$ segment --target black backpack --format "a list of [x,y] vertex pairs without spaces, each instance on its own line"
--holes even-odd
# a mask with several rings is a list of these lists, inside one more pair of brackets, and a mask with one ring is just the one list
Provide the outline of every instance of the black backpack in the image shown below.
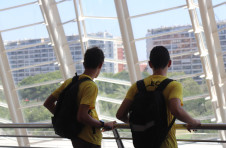
[[84,126],[83,124],[77,121],[77,115],[78,109],[77,98],[79,86],[82,82],[89,80],[93,81],[91,79],[87,77],[79,80],[79,77],[76,72],[76,77],[75,75],[72,79],[72,82],[61,92],[56,104],[56,108],[54,114],[54,115],[52,118],[52,122],[55,133],[60,136],[64,138],[73,139],[77,137],[77,136],[81,131]]
[[173,119],[169,126],[168,127],[167,116],[166,105],[163,93],[162,93],[166,86],[172,81],[174,80],[171,79],[164,79],[159,85],[155,90],[156,91],[147,91],[143,80],[137,81],[136,86],[137,84],[138,92],[135,96],[129,112],[129,121],[132,134],[133,142],[135,148],[160,148],[161,144],[165,139],[169,131],[174,123],[176,118]]

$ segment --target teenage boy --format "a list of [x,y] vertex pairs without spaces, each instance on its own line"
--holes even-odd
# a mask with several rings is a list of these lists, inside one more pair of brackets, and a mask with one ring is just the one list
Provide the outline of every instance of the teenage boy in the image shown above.
[[[200,121],[194,119],[182,108],[183,104],[182,95],[182,84],[176,81],[172,81],[172,82],[168,84],[166,88],[163,90],[163,94],[165,99],[167,111],[167,117],[168,125],[170,124],[173,119],[174,116],[183,122],[187,123],[187,127],[190,132],[190,127],[195,127],[200,125]],[[153,74],[144,79],[145,86],[148,91],[154,91],[163,80],[167,79],[167,73],[168,69],[171,65],[171,63],[170,56],[168,51],[165,47],[161,46],[155,46],[150,53],[149,61],[149,65],[152,69],[153,70]],[[117,112],[116,117],[120,120],[126,123],[129,123],[129,119],[128,116],[129,110],[133,102],[134,97],[138,91],[136,83],[130,87],[124,100]],[[161,148],[178,148],[177,143],[175,135],[176,129],[174,124],[171,129],[168,133],[167,137],[163,142],[161,145]]]
[[[78,121],[84,124],[85,126],[82,130],[78,135],[76,139],[71,140],[74,148],[99,148],[101,147],[101,143],[102,137],[101,128],[107,127],[109,129],[113,129],[116,122],[115,121],[111,122],[108,122],[104,123],[103,121],[99,121],[99,120],[95,107],[96,99],[98,92],[98,88],[94,81],[85,81],[79,85],[78,99],[79,105],[78,113],[77,117]],[[96,47],[92,47],[94,48],[87,49],[87,50],[84,56],[84,66],[85,70],[83,74],[79,76],[79,79],[82,79],[86,77],[90,78],[92,80],[95,78],[97,78],[101,70],[104,60],[104,55],[102,50]],[[55,103],[63,89],[67,87],[72,81],[72,78],[71,78],[67,80],[58,88],[50,95],[44,103],[44,105],[50,112],[54,114],[55,108]],[[90,112],[88,111],[91,110]]]

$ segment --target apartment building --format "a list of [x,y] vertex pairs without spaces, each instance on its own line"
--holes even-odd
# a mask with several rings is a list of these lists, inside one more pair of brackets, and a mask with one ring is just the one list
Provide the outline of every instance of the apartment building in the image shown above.
[[[16,83],[20,82],[20,81],[29,76],[33,76],[39,74],[51,72],[59,70],[57,59],[55,55],[54,50],[49,39],[47,38],[43,38],[41,39],[28,39],[17,41],[9,41],[4,43],[7,53],[8,58],[15,82]],[[67,38],[72,56],[73,60],[75,64],[76,71],[80,74],[84,71],[84,68],[82,62],[83,57],[80,44],[78,35],[74,35],[70,36],[67,36]],[[106,59],[114,59],[116,56],[113,48],[115,48],[113,41],[109,41],[99,40],[91,39],[93,40],[88,40],[87,44],[84,44],[86,48],[97,46],[101,48],[104,51]],[[105,62],[102,69],[102,72],[108,72],[114,73],[115,69],[115,63]],[[112,38],[113,36],[106,32],[98,32],[100,33],[91,34],[88,36],[99,38]],[[35,66],[36,67],[30,67],[28,66]]]
[[[198,52],[197,44],[196,42],[194,33],[191,31],[192,27],[193,26],[188,25],[186,26],[179,26],[163,27],[155,29],[150,29],[145,36],[152,37],[146,40],[147,54],[148,55],[153,47],[156,46],[161,45],[166,47],[169,51],[171,55],[172,59],[172,65],[169,69],[169,72],[183,72],[186,74],[193,74],[202,73],[203,71],[202,65],[201,63],[200,56],[195,53],[196,51]],[[224,30],[219,32],[219,37],[223,53],[224,62],[225,68],[226,66],[226,54],[224,53],[226,50],[226,31]],[[225,28],[226,26],[226,22],[220,22],[222,23],[218,23],[218,28]],[[199,82],[202,80],[199,77],[193,78]],[[171,33],[169,32],[173,32],[175,33],[164,35],[160,35],[166,33]],[[174,55],[178,55],[181,54],[181,56],[178,56],[174,57]],[[183,31],[178,31],[181,30]]]

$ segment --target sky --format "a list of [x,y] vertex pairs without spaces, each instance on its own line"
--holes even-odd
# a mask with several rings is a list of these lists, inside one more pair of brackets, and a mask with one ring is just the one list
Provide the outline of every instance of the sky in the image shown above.
[[[179,9],[173,10],[157,14],[150,15],[131,19],[132,26],[133,30],[134,38],[137,39],[145,37],[148,29],[151,29],[169,26],[190,25],[191,23],[187,8],[181,8]],[[5,11],[0,11],[0,30],[4,30],[16,27],[43,21],[43,17],[38,4],[35,4],[23,7]],[[130,16],[138,15],[172,7],[185,5],[187,0],[132,0],[127,0],[128,7]],[[114,0],[82,0],[82,6],[85,17],[86,16],[118,17],[115,8]],[[2,32],[3,41],[20,40],[34,38],[48,37],[48,33],[44,24],[34,26],[25,28],[6,32]],[[113,20],[109,19],[106,20],[102,19],[87,19],[85,21],[87,33],[92,33],[101,32],[105,31],[111,33],[115,37],[120,37],[121,35],[119,25],[117,20]],[[73,2],[72,0],[57,4],[62,23],[75,18],[75,12]],[[33,2],[36,0],[0,0],[0,10],[4,8],[31,2]],[[147,55],[143,54],[146,50],[146,44],[145,40],[136,42],[136,44],[139,60],[145,60]],[[71,35],[78,34],[77,22],[64,25],[64,30],[66,35]],[[214,9],[216,14],[215,13],[216,20],[225,20],[226,18],[225,14],[226,6],[224,5]],[[218,4],[226,0],[213,0],[213,5]],[[199,11],[197,8],[197,12]]]

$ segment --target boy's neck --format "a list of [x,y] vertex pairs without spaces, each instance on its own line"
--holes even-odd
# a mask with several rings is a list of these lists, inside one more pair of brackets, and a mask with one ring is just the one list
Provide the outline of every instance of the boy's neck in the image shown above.
[[89,76],[93,79],[96,78],[97,70],[98,69],[85,69],[84,73],[82,73]]
[[167,70],[169,69],[165,68],[163,69],[158,69],[154,70],[153,68],[153,75],[158,75],[167,76]]

